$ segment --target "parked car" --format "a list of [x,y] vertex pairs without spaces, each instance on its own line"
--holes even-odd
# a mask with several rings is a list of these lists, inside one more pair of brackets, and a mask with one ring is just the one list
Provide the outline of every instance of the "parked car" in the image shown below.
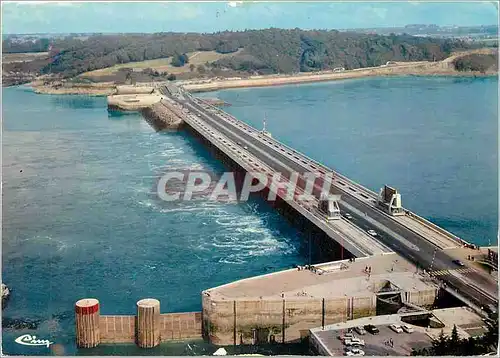
[[368,234],[374,237],[378,235],[377,234],[375,230],[370,229],[370,230],[367,231]]
[[344,340],[344,344],[348,346],[364,346],[365,344],[364,340],[357,338],[352,338],[350,339],[346,339]]
[[402,325],[401,328],[402,328],[404,332],[409,333],[415,332],[414,331],[414,329],[410,326],[406,324]]
[[362,350],[358,348],[352,348],[348,350],[345,353],[346,356],[364,356],[365,354],[366,353]]
[[365,329],[362,326],[358,326],[354,328],[357,333],[361,335],[365,335],[366,333]]
[[374,334],[374,335],[379,333],[379,329],[375,326],[370,324],[369,325],[365,325],[364,328],[366,331],[372,334]]
[[400,325],[392,324],[389,326],[394,332],[399,333],[403,333],[403,330]]
[[351,339],[355,338],[354,334],[352,333],[345,333],[344,335],[340,336],[339,335],[339,339],[343,341],[347,339]]

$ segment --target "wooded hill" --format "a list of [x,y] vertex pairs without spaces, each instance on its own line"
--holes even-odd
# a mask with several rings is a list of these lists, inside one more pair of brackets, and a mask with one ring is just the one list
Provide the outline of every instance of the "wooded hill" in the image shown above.
[[[234,56],[224,58],[208,65],[215,68],[228,68],[233,70],[264,74],[302,72],[324,70],[342,67],[349,69],[381,65],[389,61],[402,61],[441,60],[445,58],[453,51],[471,48],[471,46],[460,40],[442,39],[391,34],[387,36],[323,30],[306,31],[298,29],[286,30],[273,28],[264,30],[251,30],[236,32],[221,32],[210,34],[186,33],[133,34],[111,35],[97,35],[86,38],[72,38],[51,40],[49,60],[32,63],[30,70],[45,74],[52,73],[70,77],[86,72],[135,61],[141,61],[180,55],[196,51],[216,51],[220,53],[233,53],[240,49]],[[4,71],[26,71],[26,63],[4,64]],[[7,40],[3,42],[3,52],[18,52],[16,44]],[[37,49],[41,43],[35,43]],[[26,52],[26,44],[22,49]]]

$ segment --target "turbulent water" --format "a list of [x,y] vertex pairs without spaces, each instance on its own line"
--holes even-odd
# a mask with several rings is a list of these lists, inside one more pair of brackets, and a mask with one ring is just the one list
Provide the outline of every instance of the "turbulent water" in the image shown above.
[[[189,311],[201,309],[200,291],[229,281],[290,267],[308,260],[298,233],[266,204],[257,198],[242,204],[198,202],[172,203],[160,202],[155,195],[156,180],[165,169],[202,168],[220,173],[225,169],[185,132],[157,134],[138,115],[108,116],[105,99],[74,96],[37,95],[22,87],[3,89],[3,243],[2,280],[14,290],[4,313],[3,349],[6,354],[147,354],[130,346],[104,347],[88,351],[77,351],[74,345],[74,302],[82,297],[96,297],[101,301],[101,314],[134,314],[136,301],[147,296],[160,299],[163,312]],[[497,79],[395,78],[342,81],[309,85],[223,91],[215,94],[233,105],[226,110],[260,129],[265,116],[273,136],[373,189],[387,183],[401,189],[404,205],[463,237],[479,244],[496,243],[497,219]],[[153,354],[198,354],[210,352],[211,348],[199,343],[171,344],[149,352]],[[25,332],[57,343],[50,348],[21,346],[13,340]],[[35,330],[16,328],[15,319],[30,319],[38,326]]]

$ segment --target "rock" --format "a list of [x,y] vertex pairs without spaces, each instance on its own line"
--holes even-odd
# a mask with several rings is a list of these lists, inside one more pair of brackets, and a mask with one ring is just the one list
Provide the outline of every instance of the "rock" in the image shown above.
[[10,291],[8,287],[4,284],[2,282],[1,286],[2,304],[2,309],[4,308],[7,302],[9,297],[10,297]]
[[162,101],[144,109],[141,112],[146,121],[157,131],[169,129],[177,129],[182,126],[183,122],[183,114],[180,109],[175,107],[175,105],[164,101]]
[[2,328],[6,329],[21,330],[27,329],[34,330],[38,328],[40,324],[40,320],[22,319],[12,319],[7,317],[3,317],[2,320]]

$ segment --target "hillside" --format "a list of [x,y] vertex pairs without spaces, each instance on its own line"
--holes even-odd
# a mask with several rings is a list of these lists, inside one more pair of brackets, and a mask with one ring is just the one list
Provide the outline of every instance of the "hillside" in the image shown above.
[[[232,54],[204,64],[203,72],[218,71],[233,71],[252,74],[262,74],[308,72],[344,67],[346,70],[380,65],[390,61],[403,61],[442,60],[454,51],[471,47],[461,40],[440,39],[391,34],[387,36],[334,31],[315,31],[272,29],[237,32],[221,32],[212,34],[182,33],[104,35],[56,39],[50,42],[48,59],[26,62],[3,63],[4,73],[25,73],[52,74],[66,78],[72,77],[87,72],[135,62],[163,59],[196,52],[210,52],[220,54]],[[5,52],[13,49],[13,45],[6,42],[2,44]]]

